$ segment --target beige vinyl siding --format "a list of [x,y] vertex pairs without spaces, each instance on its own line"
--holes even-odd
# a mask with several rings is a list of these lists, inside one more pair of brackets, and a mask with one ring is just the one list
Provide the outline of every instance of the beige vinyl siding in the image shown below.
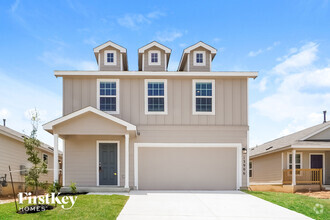
[[[11,180],[10,179],[8,168],[9,164],[12,170],[16,171],[20,169],[20,165],[25,165],[26,167],[30,167],[33,165],[27,161],[27,157],[25,148],[23,142],[17,140],[7,136],[0,134],[0,175],[1,177],[7,174],[7,181]],[[46,153],[48,156],[48,168],[51,169],[48,174],[42,174],[40,178],[41,181],[48,181],[49,183],[53,182],[53,154],[42,150],[40,150],[39,157],[42,158],[42,153]],[[24,176],[20,175],[20,172],[13,172],[13,182],[25,182]]]
[[250,160],[252,163],[253,169],[252,167],[252,172],[253,174],[251,178],[250,176],[250,184],[252,185],[256,183],[281,183],[282,181],[282,155],[281,151],[276,153],[270,154],[251,159]]
[[[99,65],[101,72],[102,70],[111,71],[120,71],[121,69],[121,55],[120,51],[113,47],[109,46],[99,51],[100,55]],[[112,50],[116,51],[116,65],[104,65],[104,51],[106,51],[107,50]]]
[[[198,47],[190,52],[189,61],[189,71],[192,72],[196,71],[198,72],[202,72],[211,71],[210,55],[210,51],[209,51],[202,47]],[[205,53],[205,58],[204,56],[205,61],[205,65],[204,66],[200,66],[194,65],[194,58],[195,60],[194,52],[197,51],[204,51]]]
[[[142,125],[235,125],[247,125],[247,79],[243,78],[215,78],[215,85],[216,92],[215,96],[215,115],[208,116],[204,115],[192,115],[192,82],[193,78],[167,78],[168,92],[168,115],[145,115],[144,78],[120,78],[120,114],[115,116],[131,123],[137,126]],[[76,78],[64,77],[63,82],[63,114],[65,115],[81,109],[85,107],[90,106],[97,108],[96,103],[97,92],[96,89],[96,77],[84,77]]]
[[330,140],[330,128],[327,129],[307,139],[310,140]]
[[325,152],[325,183],[326,185],[330,185],[330,151],[326,151],[328,152]]
[[[165,51],[155,46],[154,46],[145,51],[144,54],[144,71],[165,71]],[[149,51],[153,51],[151,50],[159,51],[160,53],[160,58],[159,56],[160,61],[160,65],[149,65]]]

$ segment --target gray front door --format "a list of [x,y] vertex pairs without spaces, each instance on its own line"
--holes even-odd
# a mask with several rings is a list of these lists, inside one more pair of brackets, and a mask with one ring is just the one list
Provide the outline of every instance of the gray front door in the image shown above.
[[99,143],[99,185],[117,185],[117,143]]

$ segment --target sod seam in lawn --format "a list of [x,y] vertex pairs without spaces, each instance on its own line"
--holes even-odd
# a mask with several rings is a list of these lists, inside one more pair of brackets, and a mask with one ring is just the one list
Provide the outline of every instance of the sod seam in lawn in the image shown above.
[[[55,209],[47,211],[31,214],[16,214],[15,204],[13,203],[0,204],[0,219],[65,219],[94,219],[92,220],[101,219],[116,219],[119,214],[126,203],[129,197],[121,195],[79,195],[75,204],[70,210],[65,210],[58,206]],[[25,199],[24,204],[19,207],[23,207],[27,205],[27,201]]]
[[[244,191],[244,192],[257,197],[273,203],[278,205],[289,209],[305,215],[314,219],[330,219],[330,199],[320,199],[306,196],[302,195],[289,193],[271,192],[248,191]],[[321,208],[323,211],[322,213]]]

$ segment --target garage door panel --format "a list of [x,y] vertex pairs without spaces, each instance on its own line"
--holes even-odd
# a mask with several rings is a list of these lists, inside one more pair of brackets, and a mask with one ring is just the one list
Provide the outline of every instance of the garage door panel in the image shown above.
[[176,190],[231,190],[236,188],[236,148],[229,148],[183,147],[172,147],[168,148],[164,147],[140,147],[138,155],[139,159],[138,164],[138,169],[139,189],[153,189],[157,190],[161,189]]

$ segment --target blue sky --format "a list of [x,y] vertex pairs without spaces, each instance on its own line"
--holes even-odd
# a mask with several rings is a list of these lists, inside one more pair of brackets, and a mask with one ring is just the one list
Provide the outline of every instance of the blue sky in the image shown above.
[[[39,1],[0,1],[0,118],[7,118],[7,125],[19,131],[29,132],[31,127],[28,119],[29,111],[34,108],[39,109],[43,123],[60,116],[62,109],[62,81],[53,76],[53,70],[85,70],[96,69],[96,63],[92,48],[109,40],[111,40],[127,48],[128,54],[129,70],[137,70],[137,49],[151,41],[156,40],[171,48],[172,52],[169,66],[170,70],[176,70],[183,49],[201,40],[217,48],[218,53],[213,62],[213,71],[243,70],[259,71],[259,78],[250,81],[249,91],[250,97],[250,141],[252,146],[321,122],[323,109],[330,111],[330,4],[327,0],[289,1],[128,1],[83,1],[73,0]],[[52,137],[40,128],[39,138],[47,143],[52,144]]]

